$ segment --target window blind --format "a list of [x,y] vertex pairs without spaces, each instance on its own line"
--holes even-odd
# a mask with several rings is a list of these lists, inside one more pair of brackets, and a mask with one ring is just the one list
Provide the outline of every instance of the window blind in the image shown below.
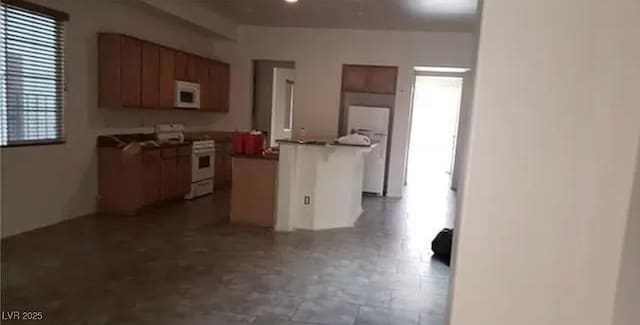
[[63,109],[64,105],[64,82],[63,78],[64,60],[64,21],[68,18],[65,14],[22,1],[8,0],[1,0],[0,5],[0,46],[2,50],[0,56],[0,73],[1,77],[0,94],[0,146],[58,143],[64,141]]

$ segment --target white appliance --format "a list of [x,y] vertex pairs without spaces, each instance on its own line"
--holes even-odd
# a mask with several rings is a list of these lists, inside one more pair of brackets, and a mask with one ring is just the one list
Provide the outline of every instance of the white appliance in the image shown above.
[[192,178],[191,191],[185,198],[190,199],[213,193],[214,189],[215,163],[215,140],[196,140],[192,142]]
[[348,110],[348,121],[347,125],[349,134],[353,131],[368,136],[373,142],[378,144],[365,156],[365,167],[363,185],[363,192],[383,195],[384,189],[387,153],[390,108],[384,107],[360,106],[350,106]]
[[183,81],[175,81],[175,107],[180,108],[200,108],[200,85],[196,83],[189,82]]
[[157,138],[160,143],[180,143],[184,142],[184,125],[180,124],[156,124],[154,130]]

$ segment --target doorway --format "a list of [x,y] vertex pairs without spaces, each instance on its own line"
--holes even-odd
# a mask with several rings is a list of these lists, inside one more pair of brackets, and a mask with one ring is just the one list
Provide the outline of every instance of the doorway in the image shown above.
[[455,209],[455,192],[451,189],[458,129],[458,123],[462,98],[463,75],[448,75],[436,74],[432,75],[418,74],[415,79],[413,93],[409,148],[408,152],[405,194],[407,198],[406,202],[410,217],[409,220],[416,229],[420,229],[420,235],[429,241],[443,228],[453,228]]
[[451,187],[451,178],[453,173],[458,129],[458,124],[462,95],[463,77],[453,76],[442,76],[418,75],[415,79],[412,108],[412,114],[408,163],[407,182],[408,186],[420,184],[432,184],[447,188]]
[[253,66],[254,70],[253,97],[252,129],[262,131],[266,136],[266,142],[268,146],[275,146],[278,139],[290,139],[292,135],[294,112],[295,72],[295,62],[290,61],[253,60]]

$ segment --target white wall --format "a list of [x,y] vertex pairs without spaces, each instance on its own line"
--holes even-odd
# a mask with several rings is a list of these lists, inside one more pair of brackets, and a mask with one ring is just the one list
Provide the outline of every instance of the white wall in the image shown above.
[[636,36],[640,26],[640,3],[636,0],[551,0],[529,1],[494,0],[485,2],[480,40],[474,107],[472,112],[469,162],[464,187],[461,217],[457,231],[457,251],[453,270],[452,325],[561,324],[601,325],[611,324],[622,247],[636,156],[640,118],[638,90],[640,86],[640,39]]
[[216,12],[190,1],[144,0],[139,0],[150,6],[184,21],[204,29],[216,35],[215,36],[230,40],[236,40],[238,25],[230,19],[222,16]]
[[[228,61],[230,53],[219,52],[214,46],[211,35],[178,20],[167,19],[135,7],[128,7],[125,2],[107,1],[81,1],[69,0],[47,1],[41,0],[36,2],[70,13],[70,20],[66,26],[65,49],[68,90],[66,94],[65,119],[66,144],[58,145],[6,148],[2,149],[3,236],[10,235],[51,224],[95,211],[97,188],[97,157],[95,148],[95,139],[98,134],[140,131],[151,131],[150,127],[155,123],[168,122],[182,122],[199,129],[232,130],[236,128],[249,128],[251,110],[243,111],[233,110],[228,114],[185,112],[103,109],[97,109],[97,31],[120,32],[212,58],[218,58]],[[231,98],[231,105],[236,108],[235,98]]]
[[400,196],[403,188],[404,160],[407,147],[410,99],[410,90],[413,78],[413,66],[438,66],[471,67],[473,44],[471,33],[441,33],[339,30],[291,28],[268,28],[244,26],[238,30],[238,46],[234,49],[232,43],[220,44],[224,51],[235,54],[232,96],[238,100],[231,107],[235,110],[243,110],[251,106],[251,59],[259,59],[296,61],[296,81],[294,121],[294,130],[305,128],[307,134],[312,136],[337,137],[338,131],[342,64],[395,65],[399,67],[398,91],[395,104],[394,131],[391,153],[389,180],[389,195]]
[[287,97],[287,81],[295,81],[295,70],[286,68],[274,68],[273,71],[272,103],[271,126],[270,137],[272,146],[275,146],[277,140],[291,138],[292,130],[288,128],[288,125],[285,125],[286,119],[287,108],[289,97]]

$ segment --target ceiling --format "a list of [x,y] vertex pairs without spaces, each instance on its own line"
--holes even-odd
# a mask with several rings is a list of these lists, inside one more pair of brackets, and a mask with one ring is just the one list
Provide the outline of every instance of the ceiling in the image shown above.
[[471,31],[476,19],[477,4],[478,0],[300,0],[296,3],[287,3],[283,0],[198,0],[221,15],[233,20],[240,24],[250,25],[287,27],[336,28],[361,29],[375,29],[429,31],[453,31],[460,32]]

